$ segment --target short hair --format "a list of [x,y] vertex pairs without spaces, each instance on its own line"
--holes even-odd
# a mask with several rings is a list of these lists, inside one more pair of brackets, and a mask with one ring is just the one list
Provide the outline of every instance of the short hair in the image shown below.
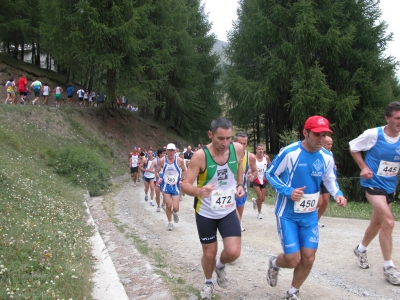
[[164,151],[165,153],[165,149],[163,148],[161,148],[157,150],[157,156],[160,156]]
[[257,144],[256,148],[260,147],[260,146],[264,148],[264,145],[262,143],[258,143],[260,144]]
[[400,111],[400,103],[399,101],[395,101],[390,103],[386,106],[384,113],[384,116],[387,117],[391,117],[393,111]]
[[234,137],[234,142],[235,140],[236,142],[238,137],[248,138],[248,136],[245,132],[241,131],[240,131],[236,132],[236,133]]
[[232,128],[232,124],[228,119],[221,117],[219,117],[211,122],[211,124],[210,131],[214,134],[217,130],[219,128],[226,129],[230,129]]

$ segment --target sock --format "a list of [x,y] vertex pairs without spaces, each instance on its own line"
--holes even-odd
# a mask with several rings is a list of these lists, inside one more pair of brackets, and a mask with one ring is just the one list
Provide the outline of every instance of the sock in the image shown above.
[[298,292],[300,290],[296,288],[292,286],[291,286],[287,293],[290,295],[292,295]]
[[384,261],[384,269],[386,270],[390,267],[394,267],[394,264],[392,260],[388,260],[390,261]]
[[225,267],[225,265],[220,262],[220,258],[218,258],[216,262],[216,267],[219,269],[221,269]]
[[213,279],[212,278],[210,279],[205,279],[205,283],[207,284],[208,283],[213,283]]
[[365,246],[360,243],[358,247],[358,250],[361,252],[365,252],[367,250]]
[[276,264],[276,259],[277,261],[276,257],[272,262],[273,263],[271,263],[273,268],[275,269],[279,269],[279,268]]

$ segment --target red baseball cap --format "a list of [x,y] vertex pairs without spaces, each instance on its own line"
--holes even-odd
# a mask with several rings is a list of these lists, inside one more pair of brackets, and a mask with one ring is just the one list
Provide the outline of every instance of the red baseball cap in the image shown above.
[[332,133],[334,132],[330,130],[329,125],[330,124],[328,120],[325,118],[321,116],[312,116],[307,119],[304,126],[304,129],[309,130],[310,130],[317,133],[320,132],[328,132]]

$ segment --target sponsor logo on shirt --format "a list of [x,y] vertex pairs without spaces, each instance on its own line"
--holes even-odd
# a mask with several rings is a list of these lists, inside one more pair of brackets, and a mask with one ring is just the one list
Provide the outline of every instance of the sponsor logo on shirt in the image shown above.
[[216,165],[209,165],[208,168],[212,168],[216,167]]
[[236,161],[229,161],[229,164],[236,163]]
[[307,165],[307,163],[302,163],[297,165],[300,167],[306,167]]
[[221,170],[217,170],[217,179],[220,180],[227,180],[228,178],[228,170],[226,169],[219,169]]
[[227,182],[219,180],[218,183],[219,186],[227,185]]
[[320,159],[318,159],[312,164],[314,168],[318,171],[319,171],[323,168],[323,164]]

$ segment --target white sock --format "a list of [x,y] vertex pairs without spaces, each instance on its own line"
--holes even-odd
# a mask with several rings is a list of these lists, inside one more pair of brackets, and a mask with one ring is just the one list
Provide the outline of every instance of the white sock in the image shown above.
[[386,270],[390,267],[394,267],[394,264],[392,260],[388,260],[390,261],[384,261],[384,269]]
[[205,283],[213,283],[213,279],[212,278],[210,279],[205,279]]
[[294,287],[292,285],[288,291],[288,294],[292,295],[298,292],[300,290]]
[[216,267],[219,269],[221,269],[225,267],[225,265],[220,262],[220,258],[218,258],[216,262]]
[[276,265],[276,259],[277,261],[276,257],[272,262],[273,263],[271,263],[273,268],[278,269],[280,268]]
[[365,252],[367,250],[365,246],[360,243],[358,247],[358,250],[361,252]]

